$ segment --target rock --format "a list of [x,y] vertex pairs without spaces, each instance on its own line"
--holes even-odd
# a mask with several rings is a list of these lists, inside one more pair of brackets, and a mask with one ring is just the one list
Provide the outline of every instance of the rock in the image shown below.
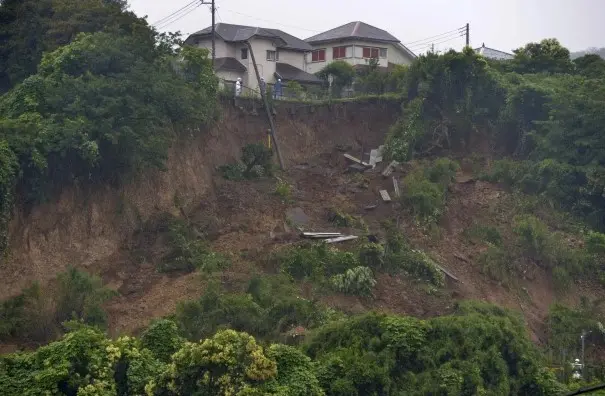
[[296,207],[296,208],[289,209],[286,213],[287,218],[290,223],[295,225],[296,226],[302,226],[308,224],[309,218],[300,207]]

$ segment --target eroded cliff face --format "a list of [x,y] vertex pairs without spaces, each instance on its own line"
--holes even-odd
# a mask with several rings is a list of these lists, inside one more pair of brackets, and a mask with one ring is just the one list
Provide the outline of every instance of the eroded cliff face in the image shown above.
[[[74,186],[67,188],[53,201],[36,207],[28,214],[17,210],[9,230],[9,255],[0,263],[0,277],[4,286],[0,289],[0,300],[13,296],[36,280],[44,284],[71,265],[94,273],[105,274],[119,270],[124,263],[117,253],[137,229],[155,214],[166,212],[178,214],[217,199],[213,180],[216,175],[216,167],[237,160],[242,147],[248,143],[266,142],[268,125],[261,108],[257,116],[235,108],[225,103],[214,125],[183,133],[171,148],[165,171],[149,170],[116,188],[100,185],[85,189]],[[399,115],[400,107],[396,101],[370,101],[322,105],[278,104],[276,122],[281,150],[287,167],[304,162],[329,146],[344,145],[358,151],[363,147],[368,150],[382,143],[388,129]]]

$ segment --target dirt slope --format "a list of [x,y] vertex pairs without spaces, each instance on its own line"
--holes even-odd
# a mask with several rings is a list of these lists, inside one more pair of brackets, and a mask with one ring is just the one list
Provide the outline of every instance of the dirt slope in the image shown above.
[[[371,301],[337,295],[321,297],[326,303],[349,312],[376,309],[423,317],[448,313],[456,300],[470,298],[488,301],[523,312],[535,341],[542,339],[544,317],[555,296],[549,277],[535,265],[513,288],[496,283],[481,273],[476,261],[484,247],[470,242],[461,233],[477,220],[495,224],[510,222],[514,209],[507,206],[508,193],[496,186],[462,179],[450,190],[447,212],[442,221],[440,235],[432,235],[419,228],[394,205],[379,202],[378,190],[384,188],[392,192],[392,180],[380,177],[381,166],[363,176],[347,174],[342,148],[356,155],[382,144],[385,135],[399,113],[399,104],[391,102],[371,103],[352,103],[315,107],[311,106],[279,107],[276,120],[287,171],[279,176],[293,185],[293,202],[285,203],[273,193],[276,181],[234,182],[223,180],[215,171],[216,166],[235,161],[243,144],[266,140],[266,122],[263,117],[250,115],[225,105],[219,122],[208,130],[195,131],[172,148],[166,173],[153,171],[119,189],[101,188],[94,191],[67,189],[58,200],[38,207],[28,216],[18,214],[11,228],[11,256],[0,265],[0,275],[6,286],[0,290],[0,299],[14,295],[34,280],[46,282],[71,264],[98,274],[121,294],[109,303],[110,327],[113,334],[135,331],[156,317],[171,313],[179,301],[200,296],[205,283],[198,275],[166,276],[155,271],[156,250],[152,240],[147,242],[142,228],[157,215],[168,212],[194,220],[212,222],[216,236],[211,247],[233,256],[234,266],[221,276],[226,286],[238,289],[257,271],[273,271],[264,258],[276,247],[298,241],[298,237],[286,221],[287,213],[294,208],[301,209],[308,218],[307,229],[334,230],[326,214],[334,207],[349,214],[362,216],[370,231],[380,233],[382,221],[399,219],[400,226],[416,246],[425,250],[461,280],[448,280],[445,290],[431,293],[412,280],[384,275],[379,276],[375,299]],[[568,302],[578,301],[580,294],[599,295],[604,293],[591,285],[581,285],[569,293]],[[363,207],[378,202],[376,210],[366,211]],[[135,253],[142,250],[152,252],[142,259]],[[301,291],[305,296],[312,292],[304,286]],[[401,178],[405,172],[397,172],[395,176]]]
[[[119,267],[119,250],[137,228],[155,214],[163,212],[189,212],[202,205],[216,202],[218,197],[213,178],[215,167],[232,161],[238,157],[242,146],[252,142],[266,141],[266,119],[260,115],[252,115],[238,111],[226,104],[223,108],[218,122],[212,127],[189,132],[171,149],[166,172],[151,171],[118,189],[100,186],[88,191],[76,188],[67,188],[55,201],[36,207],[28,216],[18,210],[10,227],[10,254],[0,265],[0,279],[4,279],[0,292],[0,300],[14,295],[34,280],[46,282],[71,264],[100,274]],[[380,142],[399,112],[399,104],[395,102],[378,102],[374,103],[352,103],[318,107],[297,105],[283,106],[278,109],[276,119],[281,146],[287,165],[296,164],[323,151],[323,147],[332,147],[339,144],[358,145],[375,145]]]

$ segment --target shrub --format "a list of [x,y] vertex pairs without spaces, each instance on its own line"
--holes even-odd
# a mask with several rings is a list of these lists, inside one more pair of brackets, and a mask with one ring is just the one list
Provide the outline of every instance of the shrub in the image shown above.
[[435,160],[431,166],[427,168],[426,173],[427,178],[432,182],[437,183],[441,185],[446,189],[455,178],[456,173],[460,168],[458,163],[448,158],[440,158]]
[[330,276],[358,266],[359,262],[357,257],[352,252],[344,252],[320,242],[319,244],[298,246],[284,250],[278,253],[276,259],[280,264],[281,270],[298,280],[307,278],[322,282],[324,276]]
[[571,286],[573,282],[571,276],[565,268],[561,266],[557,266],[553,268],[552,275],[553,283],[557,291],[564,292],[568,290]]
[[437,221],[442,214],[445,208],[445,196],[443,188],[438,184],[430,181],[421,172],[416,172],[409,175],[404,178],[404,187],[402,195],[402,204],[409,209],[418,222],[426,224]]
[[55,336],[57,330],[53,310],[47,299],[48,298],[37,283],[26,289],[19,295],[2,302],[0,306],[0,340],[17,339],[31,340],[41,342],[46,341]]
[[601,255],[605,254],[605,234],[597,232],[589,232],[585,239],[586,249],[589,254],[597,255]]
[[236,163],[234,164],[228,164],[219,166],[218,169],[224,179],[231,180],[236,181],[244,179],[244,175],[245,167],[242,163]]
[[343,88],[352,84],[355,76],[355,71],[352,65],[344,61],[335,61],[330,63],[317,73],[317,76],[325,82],[328,83],[328,76],[331,75],[335,78],[332,85],[333,91],[333,96],[340,97]]
[[400,252],[389,254],[386,258],[389,268],[397,269],[405,272],[409,275],[427,282],[438,287],[442,287],[445,282],[445,278],[443,272],[438,269],[436,263],[424,252],[417,250],[405,250]]
[[495,245],[489,245],[487,250],[481,254],[478,261],[481,267],[482,272],[494,280],[502,282],[507,282],[515,270],[515,258],[505,249]]
[[355,228],[360,229],[367,230],[367,226],[363,220],[360,216],[353,216],[349,214],[342,212],[338,210],[329,210],[329,221],[338,227]]
[[58,276],[58,286],[56,292],[56,313],[57,321],[60,322],[71,319],[77,319],[87,324],[102,327],[106,326],[106,314],[101,305],[115,295],[115,292],[104,287],[101,278],[73,268],[69,268],[66,272]]
[[191,225],[180,219],[173,219],[169,221],[167,238],[170,251],[164,256],[159,264],[158,269],[161,272],[172,272],[176,271],[191,272],[197,269],[206,273],[210,273],[227,268],[230,264],[230,260],[223,255],[210,250],[207,242],[198,235]]
[[333,288],[337,291],[342,293],[363,296],[372,296],[372,291],[376,283],[371,268],[360,266],[348,270],[344,273],[333,276],[330,281]]
[[316,303],[298,297],[291,281],[281,276],[272,276],[254,277],[250,282],[246,293],[227,293],[220,290],[218,284],[212,282],[208,285],[204,294],[196,301],[191,301],[179,304],[174,319],[179,326],[181,332],[187,339],[194,340],[209,336],[218,329],[226,327],[263,337],[274,336],[287,330],[292,326],[302,326],[306,328],[322,324],[326,319],[326,313],[324,308]]
[[551,264],[548,259],[549,250],[551,247],[551,236],[546,224],[534,216],[530,215],[520,215],[514,217],[514,232],[518,235],[520,243],[526,254],[537,260],[544,260],[547,265]]
[[271,176],[273,172],[273,167],[272,160],[273,152],[262,144],[260,143],[256,143],[254,144],[248,144],[242,148],[242,161],[245,166],[245,169],[243,173],[244,177],[250,179],[265,176]]
[[233,164],[219,165],[218,170],[225,179],[230,180],[257,179],[273,175],[273,167],[272,160],[273,152],[261,143],[247,144],[242,149],[241,162]]
[[375,270],[381,270],[384,266],[384,249],[381,244],[372,243],[368,243],[363,245],[360,249],[359,256],[359,262],[364,266],[372,268]]
[[154,357],[163,362],[169,362],[172,355],[182,347],[184,340],[179,336],[177,324],[170,320],[162,319],[154,322],[145,330],[141,336],[141,346],[148,349],[152,352]]
[[475,224],[469,228],[464,230],[464,234],[470,238],[475,239],[475,238],[481,240],[482,242],[486,242],[496,246],[502,246],[502,237],[499,231],[496,227],[484,225]]
[[274,194],[281,198],[283,202],[290,202],[292,198],[292,186],[286,181],[279,179],[278,180],[275,189]]

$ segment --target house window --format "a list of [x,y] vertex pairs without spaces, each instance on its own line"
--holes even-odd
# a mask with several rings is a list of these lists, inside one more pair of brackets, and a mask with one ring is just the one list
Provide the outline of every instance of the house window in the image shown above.
[[385,48],[380,48],[380,58],[387,58],[387,49]]
[[318,49],[320,50],[316,50],[312,51],[312,62],[324,62],[325,60],[325,56],[326,50],[324,49]]
[[363,50],[363,58],[379,58],[380,49],[378,48],[364,47]]
[[266,60],[269,61],[275,61],[279,60],[278,57],[277,52],[272,50],[267,50],[267,55]]
[[343,46],[341,47],[334,47],[333,50],[333,59],[340,59],[348,57],[347,52],[348,47]]
[[242,48],[241,51],[241,59],[248,59],[248,49],[246,48]]

